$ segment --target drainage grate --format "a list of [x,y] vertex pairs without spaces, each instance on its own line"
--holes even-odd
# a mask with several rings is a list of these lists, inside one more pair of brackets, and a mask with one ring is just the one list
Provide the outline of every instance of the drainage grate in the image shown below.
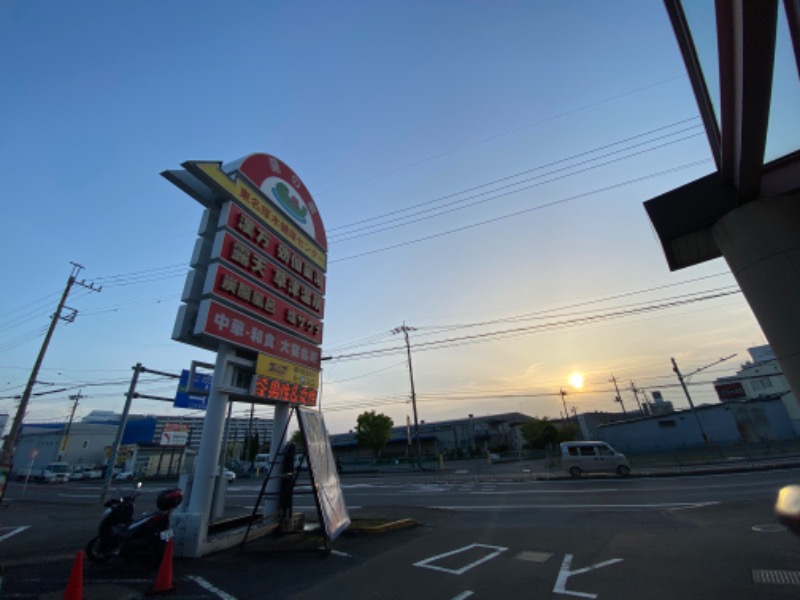
[[800,571],[776,570],[753,569],[752,574],[754,583],[779,584],[796,585],[800,585]]
[[553,556],[553,553],[539,552],[525,551],[518,554],[515,558],[517,559],[531,562],[542,563],[546,562],[549,558]]

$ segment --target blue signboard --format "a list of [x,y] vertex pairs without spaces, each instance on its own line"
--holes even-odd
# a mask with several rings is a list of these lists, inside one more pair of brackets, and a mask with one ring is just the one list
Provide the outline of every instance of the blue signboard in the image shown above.
[[205,410],[207,407],[208,394],[211,388],[213,377],[211,374],[195,373],[192,385],[193,390],[203,390],[204,394],[200,395],[190,395],[187,390],[189,379],[189,370],[182,370],[178,388],[173,406],[177,408],[183,408],[199,410]]

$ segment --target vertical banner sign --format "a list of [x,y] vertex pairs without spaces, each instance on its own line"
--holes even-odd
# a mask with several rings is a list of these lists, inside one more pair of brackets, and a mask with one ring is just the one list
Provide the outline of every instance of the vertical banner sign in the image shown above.
[[299,408],[297,412],[306,450],[318,512],[329,540],[333,542],[350,524],[350,520],[342,491],[334,457],[322,414],[317,411]]
[[320,366],[327,264],[327,238],[320,214],[306,186],[293,170],[277,158],[267,154],[253,154],[228,164],[206,161],[186,161],[182,170],[165,171],[161,175],[206,207],[187,283],[173,333],[173,339],[213,351],[223,342],[256,355],[259,366],[250,384],[251,400],[265,404],[286,403],[305,406],[316,406]]

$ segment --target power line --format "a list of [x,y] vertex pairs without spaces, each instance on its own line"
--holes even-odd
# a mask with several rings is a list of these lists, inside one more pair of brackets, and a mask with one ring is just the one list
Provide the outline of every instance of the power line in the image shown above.
[[[487,219],[463,226],[394,244],[335,259],[329,260],[329,264],[350,260],[395,249],[464,231],[492,223],[502,221],[532,212],[549,208],[608,191],[682,170],[698,166],[710,162],[710,159],[702,159],[664,170],[589,191],[577,194],[524,209]],[[499,198],[506,194],[500,194]]]
[[[504,323],[524,321],[545,314],[558,313],[565,310],[588,306],[662,290],[698,282],[722,276],[730,275],[730,273],[723,272],[694,278],[682,281],[645,288],[638,290],[629,291],[569,304],[564,306],[496,319],[472,323],[466,323],[436,326],[430,326],[426,328],[434,333],[456,329],[460,329]],[[429,335],[428,332],[421,335]]]
[[[647,153],[679,142],[703,135],[701,132],[690,135],[578,170],[576,168],[655,141],[644,142],[570,165],[465,197],[433,206],[442,200],[490,186],[503,181],[546,168],[546,166],[531,169],[459,192],[388,213],[395,214],[408,211],[416,207],[425,206],[425,208],[406,215],[389,218],[385,216],[372,217],[369,221],[380,220],[377,224],[363,226],[341,234],[329,236],[329,241],[339,243],[356,239],[398,227],[416,223],[484,203],[508,195],[541,186]],[[696,126],[656,138],[657,140],[700,127]],[[487,194],[491,194],[511,189],[508,193],[481,198]],[[563,174],[542,181],[536,181],[544,178],[559,173]],[[535,184],[523,187],[518,186],[535,180]],[[573,158],[569,158],[549,164],[556,164]],[[421,218],[411,219],[420,215],[428,215]],[[346,225],[342,228],[352,227]]]
[[514,128],[437,154],[426,157],[404,165],[387,170],[365,178],[322,191],[321,194],[332,192],[366,182],[416,166],[445,156],[513,134],[528,128],[562,118],[631,95],[668,83],[685,78],[685,74],[663,80],[593,102]]
[[[551,331],[595,322],[621,318],[628,316],[714,299],[734,294],[741,293],[738,288],[712,292],[702,296],[691,295],[665,300],[657,303],[623,308],[593,315],[577,316],[573,318],[528,326],[430,341],[415,344],[414,349],[420,351],[449,348],[484,341],[502,339],[546,331]],[[405,350],[404,346],[394,346],[384,348],[330,357],[335,361],[347,359],[372,358],[393,355]]]

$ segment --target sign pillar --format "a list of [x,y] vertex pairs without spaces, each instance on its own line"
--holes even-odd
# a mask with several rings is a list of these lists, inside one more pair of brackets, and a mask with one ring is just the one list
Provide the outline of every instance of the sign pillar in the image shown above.
[[289,439],[282,439],[277,438],[286,430],[288,438],[288,423],[291,413],[291,405],[284,403],[275,405],[273,421],[273,429],[272,442],[270,450],[270,461],[276,465],[276,469],[273,472],[273,476],[268,483],[266,490],[267,494],[264,501],[263,508],[264,515],[270,515],[277,514],[279,509],[279,495],[281,483],[281,477],[275,475],[283,475],[279,468],[282,464],[278,459]]
[[209,517],[213,495],[215,479],[218,473],[216,466],[220,450],[228,400],[228,394],[220,391],[220,387],[224,386],[228,380],[226,371],[228,367],[226,361],[231,348],[225,343],[219,345],[215,366],[213,382],[208,399],[207,411],[202,433],[202,440],[195,464],[195,474],[188,506],[188,512],[201,515],[203,522],[207,522]]
[[[224,165],[220,162],[188,161],[182,164],[183,169],[162,172],[163,176],[205,207],[173,333],[174,340],[218,353],[193,480],[186,474],[181,485],[187,498],[184,511],[174,513],[175,551],[179,556],[198,556],[229,541],[208,536],[208,525],[219,515],[211,513],[222,460],[220,453],[226,409],[230,401],[275,405],[271,454],[274,460],[284,447],[281,438],[288,424],[293,406],[316,407],[318,396],[327,266],[327,238],[319,211],[306,186],[292,169],[274,156],[256,153]],[[281,466],[278,460],[269,491],[280,490]],[[264,506],[265,513],[275,517],[279,503],[271,497]],[[224,500],[223,484],[216,507]]]

